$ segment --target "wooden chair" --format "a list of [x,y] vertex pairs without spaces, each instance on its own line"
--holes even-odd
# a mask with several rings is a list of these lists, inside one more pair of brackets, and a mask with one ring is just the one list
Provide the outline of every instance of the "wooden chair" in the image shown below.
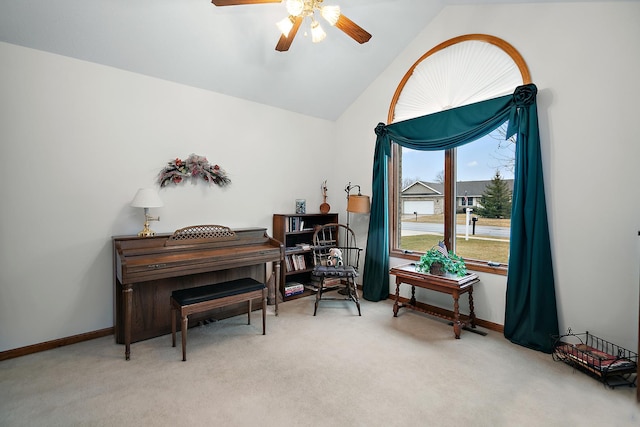
[[[330,223],[325,225],[316,227],[313,237],[313,261],[314,267],[312,273],[319,283],[314,308],[314,317],[317,312],[319,302],[323,300],[350,300],[356,304],[359,316],[361,316],[361,311],[356,281],[359,274],[358,271],[360,256],[362,249],[357,247],[355,235],[352,229],[345,225],[336,223]],[[336,290],[344,297],[328,297],[324,294]],[[337,248],[341,253],[341,260],[336,259],[334,255]]]

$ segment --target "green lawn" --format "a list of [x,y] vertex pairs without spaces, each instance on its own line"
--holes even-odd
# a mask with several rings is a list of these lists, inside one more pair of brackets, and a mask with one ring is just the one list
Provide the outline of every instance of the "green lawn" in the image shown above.
[[[483,239],[482,236],[470,236],[469,240],[465,240],[463,235],[458,235],[456,253],[465,258],[493,261],[507,264],[509,252],[509,240],[487,239]],[[422,252],[426,251],[435,245],[442,239],[442,235],[428,234],[401,236],[401,248],[408,250]],[[415,216],[411,215],[404,215],[402,221],[412,221],[430,223],[443,223],[443,215],[418,215],[417,220]],[[479,218],[476,225],[480,224],[489,226],[510,227],[510,219]],[[465,225],[466,214],[458,214],[456,220],[458,225]]]
[[[504,263],[508,263],[509,245],[509,241],[502,241],[479,239],[470,237],[468,241],[459,236],[457,240],[457,248],[456,253],[465,258],[477,259]],[[439,235],[423,234],[424,235],[403,236],[401,239],[401,247],[408,250],[424,252],[438,243],[443,237]]]

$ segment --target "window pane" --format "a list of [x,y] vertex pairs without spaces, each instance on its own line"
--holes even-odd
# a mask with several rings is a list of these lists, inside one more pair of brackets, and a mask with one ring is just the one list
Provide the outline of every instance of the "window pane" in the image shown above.
[[398,172],[396,215],[394,248],[414,252],[424,252],[445,238],[445,225],[444,210],[445,205],[455,206],[455,217],[447,222],[454,224],[453,237],[456,254],[468,259],[508,263],[511,203],[514,175],[515,153],[515,140],[504,141],[506,124],[490,135],[458,148],[452,157],[455,161],[455,201],[445,201],[445,178],[454,174],[446,170],[445,151],[425,152],[402,148],[394,161]]
[[457,148],[456,159],[456,253],[465,258],[504,263],[508,263],[510,228],[511,200],[513,187],[515,156],[515,144],[513,140],[507,141],[503,140],[506,124],[493,133],[481,139]]
[[399,165],[399,182],[400,193],[398,198],[397,211],[399,238],[398,247],[404,251],[425,252],[444,238],[444,224],[443,220],[444,204],[444,151],[428,152],[402,148],[402,155]]

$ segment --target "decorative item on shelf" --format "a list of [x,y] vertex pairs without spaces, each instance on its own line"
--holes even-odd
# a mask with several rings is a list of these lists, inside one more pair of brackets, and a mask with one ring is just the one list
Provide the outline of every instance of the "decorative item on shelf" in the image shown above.
[[178,158],[169,162],[166,167],[161,170],[158,177],[158,183],[161,188],[166,186],[171,183],[178,184],[188,177],[194,179],[201,178],[210,185],[213,184],[220,186],[230,185],[231,181],[227,176],[225,171],[217,164],[211,165],[204,156],[200,156],[192,153],[185,161]]
[[305,214],[306,212],[306,200],[304,199],[296,199],[296,208],[295,210],[296,214]]
[[451,251],[447,251],[446,246],[442,240],[436,245],[434,246],[422,256],[416,266],[416,270],[420,272],[428,272],[433,275],[444,276],[448,273],[460,277],[467,275],[466,265],[463,259]]
[[323,199],[323,202],[320,206],[320,212],[323,214],[327,214],[330,210],[330,206],[327,202],[327,180],[326,180],[322,183],[321,187]]
[[138,237],[147,237],[154,236],[156,233],[149,228],[149,221],[159,221],[161,217],[153,217],[149,215],[149,208],[163,207],[163,203],[155,190],[150,188],[140,188],[137,192],[131,204],[132,207],[140,207],[144,209],[145,220],[143,230],[138,233]]

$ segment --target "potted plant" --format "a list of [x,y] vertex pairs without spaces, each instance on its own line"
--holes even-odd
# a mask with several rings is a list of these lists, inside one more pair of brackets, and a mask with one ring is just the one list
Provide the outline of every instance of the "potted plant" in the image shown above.
[[443,242],[439,242],[439,244],[433,247],[424,254],[416,265],[416,270],[420,272],[428,272],[431,274],[443,276],[447,273],[460,277],[466,276],[467,272],[465,263],[463,259],[451,251],[447,251],[446,247]]

